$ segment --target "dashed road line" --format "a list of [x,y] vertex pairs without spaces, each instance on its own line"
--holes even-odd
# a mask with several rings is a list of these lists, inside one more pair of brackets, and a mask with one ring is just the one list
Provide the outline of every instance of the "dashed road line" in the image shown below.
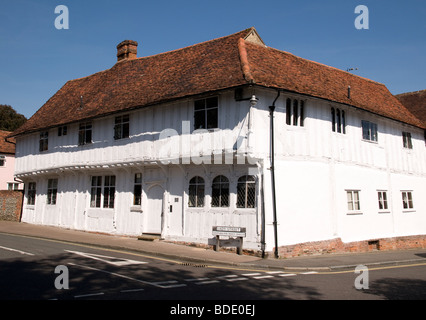
[[3,249],[8,251],[17,252],[23,255],[35,256],[33,255],[35,254],[30,253],[15,249],[1,246],[0,245],[0,249]]

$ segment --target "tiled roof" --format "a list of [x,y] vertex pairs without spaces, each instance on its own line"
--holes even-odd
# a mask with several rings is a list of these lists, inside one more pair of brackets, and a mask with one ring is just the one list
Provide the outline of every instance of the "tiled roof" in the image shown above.
[[426,127],[426,90],[421,90],[419,91],[411,92],[400,94],[395,96],[402,104],[422,121],[424,126]]
[[[50,99],[21,127],[13,133],[14,136],[51,127],[106,115],[130,109],[148,106],[181,98],[243,85],[251,83],[262,86],[292,91],[350,105],[373,112],[377,114],[424,128],[424,124],[411,114],[387,89],[384,85],[346,72],[298,57],[288,53],[264,46],[261,40],[256,44],[242,39],[247,37],[256,38],[257,33],[253,27],[234,34],[181,49],[152,56],[121,61],[115,64],[112,68],[84,78],[69,81]],[[351,98],[347,98],[348,86],[351,86]]]
[[6,131],[0,130],[0,154],[4,153],[5,154],[15,154],[15,139],[11,138],[8,138],[6,142],[6,137],[12,133],[8,131]]

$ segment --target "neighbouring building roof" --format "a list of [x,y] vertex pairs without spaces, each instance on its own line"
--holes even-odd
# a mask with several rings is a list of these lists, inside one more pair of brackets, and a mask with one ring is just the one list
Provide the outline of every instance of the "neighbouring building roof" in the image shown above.
[[[118,62],[111,68],[83,78],[69,81],[52,97],[21,127],[14,132],[13,136],[41,130],[51,127],[161,103],[204,93],[251,84],[298,93],[346,104],[425,129],[425,124],[417,118],[392,95],[384,85],[335,68],[301,58],[286,52],[266,47],[254,28],[250,28],[231,35],[180,49],[147,57],[137,58],[135,53],[137,42],[127,40],[117,47],[120,56]],[[347,96],[350,85],[350,97]]]
[[12,132],[0,130],[0,153],[5,154],[15,154],[15,139],[13,138],[7,138],[7,140],[6,142],[6,137],[8,137]]
[[424,126],[426,127],[426,90],[421,90],[419,91],[409,92],[401,94],[395,95],[396,98],[409,110],[418,118],[422,121]]

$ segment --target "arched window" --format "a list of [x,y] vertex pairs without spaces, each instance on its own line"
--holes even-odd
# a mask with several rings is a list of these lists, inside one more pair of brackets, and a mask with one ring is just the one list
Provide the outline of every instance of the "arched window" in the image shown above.
[[255,200],[256,196],[255,187],[256,182],[254,176],[250,176],[246,175],[247,176],[243,176],[238,179],[237,190],[237,208],[254,208],[255,206]]
[[229,179],[224,176],[221,175],[216,177],[213,181],[212,186],[212,197],[211,206],[214,207],[228,207],[229,205]]
[[188,206],[191,207],[203,207],[204,205],[204,201],[205,187],[204,180],[202,177],[196,176],[191,179],[189,183],[189,193]]

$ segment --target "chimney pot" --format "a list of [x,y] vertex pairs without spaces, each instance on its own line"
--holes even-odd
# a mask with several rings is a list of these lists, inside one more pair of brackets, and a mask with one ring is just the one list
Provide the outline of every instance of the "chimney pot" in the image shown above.
[[137,48],[138,44],[136,41],[130,40],[126,40],[121,42],[121,43],[117,45],[117,62],[119,62],[123,60],[132,60],[137,58]]

